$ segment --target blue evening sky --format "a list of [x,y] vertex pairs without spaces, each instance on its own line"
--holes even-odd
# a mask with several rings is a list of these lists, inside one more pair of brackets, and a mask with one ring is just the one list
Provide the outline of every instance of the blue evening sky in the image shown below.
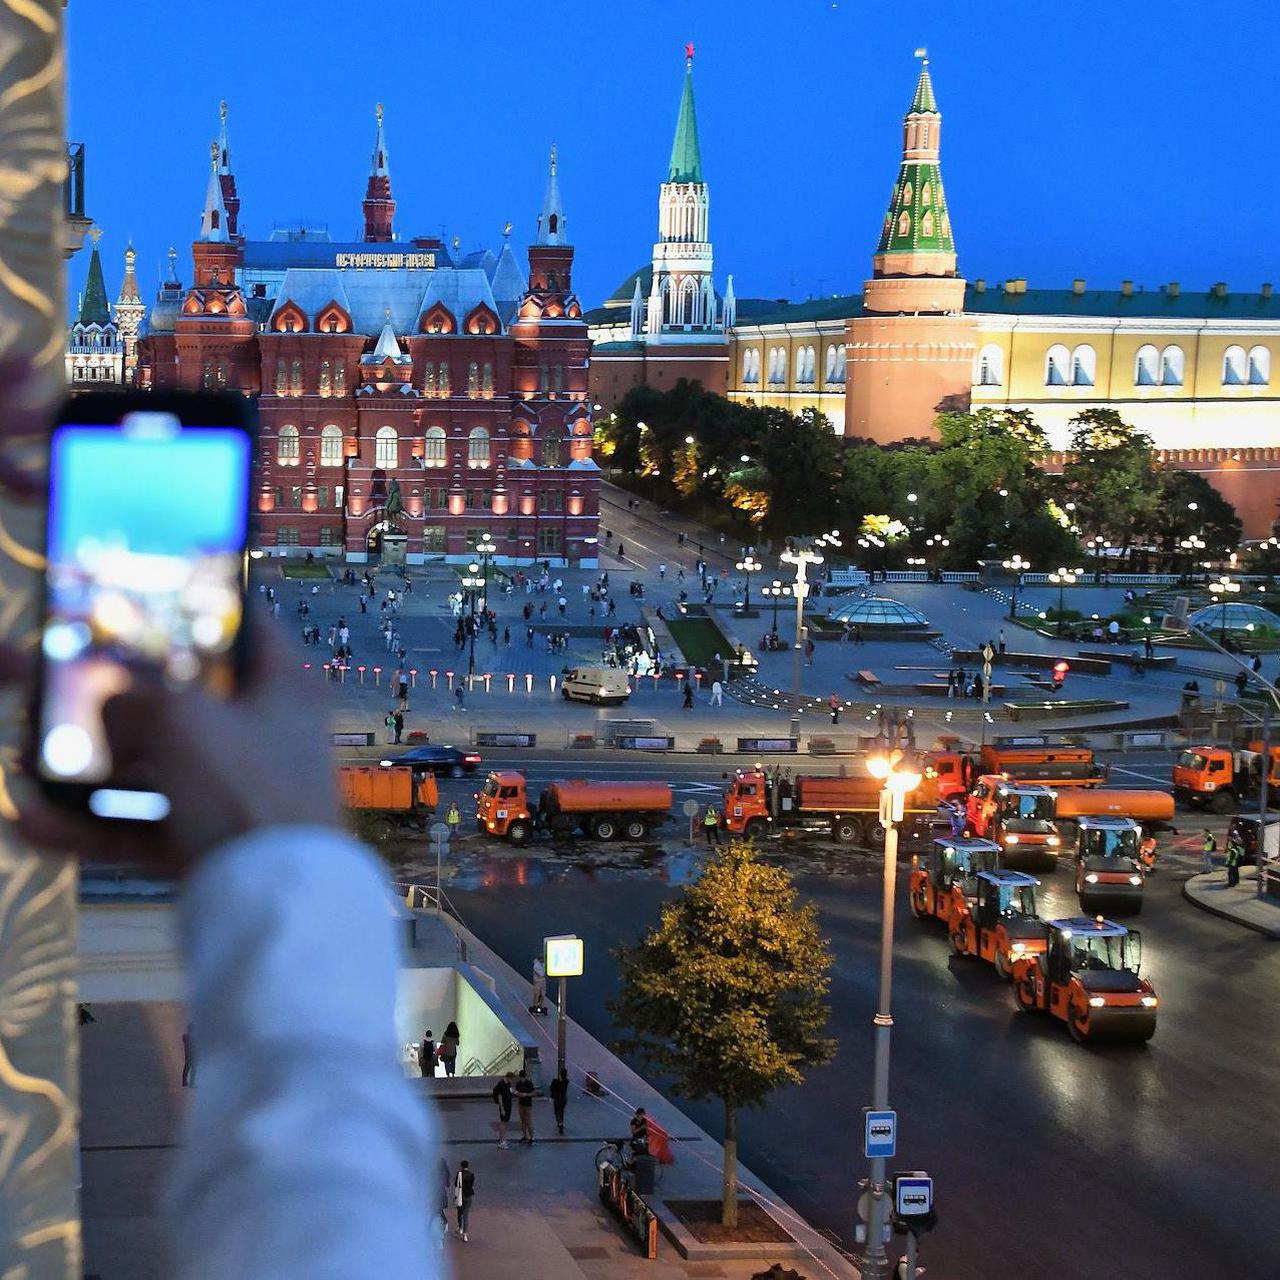
[[243,542],[246,503],[247,439],[240,431],[188,429],[178,441],[127,440],[114,430],[98,428],[63,428],[55,436],[52,466],[59,478],[49,516],[51,559],[66,562],[82,539],[121,540],[135,553],[175,555],[240,549]]
[[[68,9],[71,138],[87,143],[87,211],[101,223],[109,295],[116,296],[125,239],[134,238],[143,295],[150,302],[167,245],[178,246],[181,279],[190,281],[190,243],[197,231],[219,98],[227,98],[243,228],[254,238],[298,218],[327,222],[335,239],[358,236],[377,100],[383,100],[399,233],[460,235],[464,248],[498,244],[507,218],[521,247],[533,236],[551,140],[559,143],[561,188],[577,257],[576,290],[593,306],[652,253],[658,185],[665,174],[681,87],[684,42],[696,42],[695,85],[719,286],[731,270],[739,296],[803,297],[861,289],[899,160],[900,124],[916,79],[915,46],[928,45],[943,122],[943,168],[962,270],[969,278],[1025,276],[1033,286],[1065,287],[1075,275],[1107,288],[1127,277],[1150,288],[1173,278],[1194,289],[1220,279],[1241,290],[1280,276],[1274,228],[1280,158],[1272,107],[1280,6],[1260,0],[1057,0],[973,0],[893,5],[861,0],[427,0],[177,3],[172,0],[73,0]],[[72,261],[73,301],[88,259]]]

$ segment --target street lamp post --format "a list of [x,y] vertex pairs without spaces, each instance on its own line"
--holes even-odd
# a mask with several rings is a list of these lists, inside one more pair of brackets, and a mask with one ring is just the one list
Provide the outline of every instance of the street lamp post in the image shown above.
[[749,611],[751,607],[751,577],[753,573],[761,571],[765,567],[754,559],[753,552],[754,548],[748,547],[743,559],[736,562],[736,569],[740,572],[744,573],[746,584],[744,610]]
[[1013,586],[1010,618],[1016,622],[1018,606],[1018,592],[1021,581],[1022,574],[1032,567],[1019,553],[1015,553],[1011,558],[1003,561],[1003,567],[1013,575]]
[[1226,640],[1226,623],[1228,596],[1239,593],[1241,589],[1240,583],[1232,580],[1224,574],[1215,582],[1209,584],[1209,590],[1221,603],[1219,644],[1225,646]]
[[[890,1045],[893,1022],[891,1009],[894,920],[896,897],[898,826],[904,817],[906,795],[918,788],[923,778],[914,761],[897,747],[874,755],[867,760],[868,772],[883,783],[880,802],[880,819],[885,831],[878,1010],[874,1016],[875,1044],[872,1108],[880,1112],[888,1108]],[[886,1158],[877,1156],[870,1161],[870,1216],[867,1228],[867,1249],[861,1273],[864,1280],[888,1280],[889,1266],[884,1240],[889,1205],[886,1184]]]
[[784,583],[775,578],[772,583],[761,588],[762,594],[773,600],[772,632],[776,634],[778,626],[778,606],[779,598],[791,595],[793,590],[791,584]]
[[804,625],[803,611],[808,592],[807,571],[810,565],[818,565],[824,562],[823,548],[829,545],[837,547],[841,545],[838,533],[833,531],[818,538],[795,543],[781,554],[781,561],[794,566],[796,575],[793,587],[795,598],[795,628],[793,652],[792,694],[795,701],[794,713],[791,718],[790,733],[791,737],[799,737],[802,690],[802,662],[807,630]]
[[474,677],[475,659],[475,640],[477,628],[476,617],[476,594],[485,584],[485,579],[480,576],[481,565],[473,561],[468,566],[468,574],[462,578],[463,587],[469,592],[470,606],[470,648],[468,664],[468,678]]
[[491,534],[486,530],[480,537],[475,548],[476,553],[480,558],[483,568],[483,608],[487,614],[487,594],[490,562],[496,551],[496,544]]
[[1064,594],[1065,585],[1074,585],[1077,581],[1081,571],[1077,569],[1068,569],[1060,566],[1055,572],[1051,572],[1048,576],[1050,582],[1057,585],[1059,592],[1058,613],[1056,629],[1057,634],[1061,635],[1063,630]]

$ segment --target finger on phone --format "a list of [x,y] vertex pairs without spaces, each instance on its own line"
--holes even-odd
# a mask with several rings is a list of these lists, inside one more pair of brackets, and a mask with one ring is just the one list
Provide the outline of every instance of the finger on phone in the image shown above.
[[33,676],[36,666],[36,655],[29,650],[24,650],[8,643],[0,643],[0,684],[23,684]]

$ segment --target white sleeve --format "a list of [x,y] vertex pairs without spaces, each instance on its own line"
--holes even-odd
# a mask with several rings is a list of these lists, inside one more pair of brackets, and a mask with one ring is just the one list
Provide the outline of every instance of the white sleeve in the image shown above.
[[428,1243],[429,1187],[433,1185],[427,1110],[406,1082],[398,1062],[394,1009],[399,954],[385,876],[371,854],[343,832],[322,826],[261,829],[206,856],[184,890],[183,911],[196,1081],[166,1208],[170,1274],[180,1280],[354,1280],[441,1275],[439,1256]]

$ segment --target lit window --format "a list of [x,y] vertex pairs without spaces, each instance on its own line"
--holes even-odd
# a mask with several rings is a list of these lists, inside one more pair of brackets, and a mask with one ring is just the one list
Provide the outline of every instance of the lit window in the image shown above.
[[329,360],[322,360],[320,365],[319,376],[319,391],[321,395],[330,395],[332,384],[331,377],[331,366]]
[[279,429],[277,443],[277,462],[281,465],[297,465],[300,457],[300,445],[298,427],[291,425],[284,425]]
[[428,467],[444,467],[447,461],[446,452],[447,439],[445,429],[439,426],[434,426],[427,429],[424,442],[424,465]]
[[830,382],[835,381],[835,375],[837,348],[834,344],[827,347],[825,363],[825,381]]
[[563,438],[563,433],[559,427],[551,427],[543,441],[542,450],[542,465],[549,467],[560,467],[561,461]]
[[293,359],[291,366],[291,374],[290,381],[293,394],[298,395],[302,393],[303,386],[302,377],[302,361],[299,359]]
[[484,427],[476,427],[469,432],[468,466],[474,468],[484,468],[490,466],[490,434]]
[[343,437],[341,429],[337,425],[329,424],[322,428],[320,442],[320,465],[325,466],[341,466],[343,461]]
[[375,438],[375,466],[382,468],[395,468],[398,464],[398,437],[395,428],[389,425],[378,428]]

